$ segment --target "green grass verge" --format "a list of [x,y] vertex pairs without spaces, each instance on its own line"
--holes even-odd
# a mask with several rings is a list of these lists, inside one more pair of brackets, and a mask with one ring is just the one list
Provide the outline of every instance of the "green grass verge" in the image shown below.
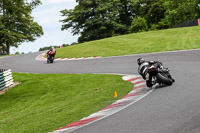
[[155,31],[143,32],[134,34],[130,34],[119,36],[104,39],[95,41],[88,42],[76,45],[66,47],[61,49],[57,49],[57,53],[56,57],[64,58],[67,57],[86,57],[97,56],[106,57],[111,56],[126,55],[144,53],[158,52],[167,51],[177,50],[192,49],[200,48],[200,26],[195,27],[179,28]]
[[[122,76],[116,75],[94,74],[33,74],[13,73],[14,80],[21,82],[21,84],[13,88],[2,95],[0,95],[0,133],[46,133],[54,130],[60,127],[65,126],[70,123],[79,120],[84,117],[88,116],[93,113],[109,105],[129,92],[132,88],[134,84],[122,80]],[[114,93],[115,89],[117,91],[118,97],[114,99]]]
[[0,57],[3,57],[10,56],[12,55],[0,55]]

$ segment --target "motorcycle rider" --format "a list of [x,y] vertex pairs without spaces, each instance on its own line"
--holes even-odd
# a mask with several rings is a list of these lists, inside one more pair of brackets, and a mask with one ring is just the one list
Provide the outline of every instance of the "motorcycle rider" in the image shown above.
[[175,81],[171,76],[169,72],[168,68],[164,68],[164,67],[161,62],[157,61],[145,61],[145,59],[143,58],[139,58],[138,57],[137,62],[139,66],[138,69],[138,73],[142,76],[145,81],[146,79],[146,84],[148,87],[152,87],[153,86],[152,81],[152,75],[150,73],[150,69],[148,68],[151,68],[153,66],[157,68],[162,68],[165,72],[167,75],[172,81],[173,82]]
[[50,49],[46,54],[53,57],[53,61],[54,60],[56,53],[56,51],[54,47],[51,47]]

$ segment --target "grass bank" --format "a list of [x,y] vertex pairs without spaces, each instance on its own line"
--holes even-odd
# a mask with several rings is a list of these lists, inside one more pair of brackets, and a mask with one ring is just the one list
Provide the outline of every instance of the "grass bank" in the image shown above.
[[[46,133],[54,130],[58,128],[66,125],[72,122],[77,121],[103,108],[108,105],[110,105],[113,101],[118,99],[122,97],[126,94],[132,89],[133,85],[130,83],[122,80],[122,76],[116,75],[92,74],[31,74],[13,73],[14,80],[21,82],[21,84],[13,88],[2,95],[0,95],[0,133]],[[117,99],[113,97],[115,89],[117,91],[118,95]]]
[[200,48],[200,25],[195,27],[179,28],[155,31],[143,32],[134,34],[130,34],[119,36],[104,39],[95,41],[88,42],[76,45],[70,46],[60,49],[57,50],[57,57],[65,58],[66,57],[84,57],[99,56],[106,57],[111,56],[126,55],[144,53],[158,52],[167,51],[179,50]]

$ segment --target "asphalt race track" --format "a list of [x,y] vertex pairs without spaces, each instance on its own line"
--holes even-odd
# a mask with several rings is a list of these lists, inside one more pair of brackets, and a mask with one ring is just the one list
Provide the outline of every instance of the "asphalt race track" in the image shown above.
[[142,57],[148,60],[160,60],[165,66],[169,68],[172,75],[176,81],[172,86],[168,87],[158,88],[156,89],[146,97],[138,102],[119,112],[106,118],[93,123],[74,131],[73,133],[200,133],[200,68],[200,50],[192,50],[188,51],[171,52],[140,55],[135,55],[112,57],[85,60],[63,61],[56,61],[52,64],[48,64],[44,61],[36,61],[35,58],[40,53],[36,53],[14,56],[0,58],[0,68],[7,68],[12,69],[12,72],[20,72],[43,73],[109,73],[132,74],[138,74],[136,61],[138,57]]

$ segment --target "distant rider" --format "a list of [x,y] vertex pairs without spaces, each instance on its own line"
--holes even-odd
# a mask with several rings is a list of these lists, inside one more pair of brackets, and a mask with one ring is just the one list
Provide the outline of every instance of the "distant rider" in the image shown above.
[[54,60],[56,53],[56,51],[54,47],[53,47],[50,48],[50,49],[46,54],[53,57]]
[[164,68],[164,67],[161,62],[157,61],[144,61],[146,60],[142,58],[138,58],[137,61],[138,65],[139,65],[138,69],[138,73],[142,76],[145,81],[146,79],[146,84],[148,87],[152,87],[153,86],[152,81],[152,75],[149,74],[149,68],[153,66],[155,66],[157,68],[161,68],[165,70],[165,72],[167,75],[172,81],[173,82],[175,81],[171,76],[169,72],[168,68]]

